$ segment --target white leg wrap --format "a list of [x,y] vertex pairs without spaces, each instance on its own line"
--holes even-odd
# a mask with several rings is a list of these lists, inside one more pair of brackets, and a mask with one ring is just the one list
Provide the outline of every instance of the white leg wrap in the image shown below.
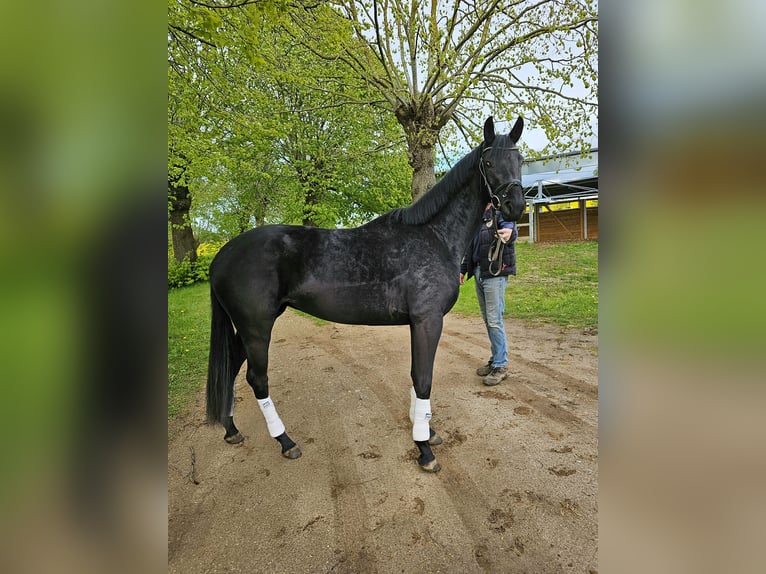
[[271,437],[276,438],[285,432],[285,426],[280,418],[270,397],[262,400],[257,400],[263,415],[266,421],[269,433]]
[[410,395],[411,401],[409,413],[409,416],[411,423],[414,423],[415,409],[415,402],[417,398],[413,387],[410,387]]
[[427,441],[430,437],[430,432],[429,421],[431,418],[431,414],[430,399],[415,399],[414,419],[412,436],[414,441]]

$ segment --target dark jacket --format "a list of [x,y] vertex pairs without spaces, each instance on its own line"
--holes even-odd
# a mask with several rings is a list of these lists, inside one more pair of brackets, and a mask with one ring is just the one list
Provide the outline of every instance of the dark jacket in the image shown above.
[[[482,222],[474,237],[469,245],[462,262],[460,271],[469,279],[474,273],[476,266],[480,266],[482,279],[495,277],[490,273],[488,256],[493,237],[491,228],[486,225],[491,222],[492,210],[487,208],[483,216]],[[505,221],[498,212],[498,227],[512,229],[513,231],[510,241],[505,244],[503,250],[503,266],[501,272],[496,276],[516,275],[515,241],[518,236],[518,232],[514,223]]]

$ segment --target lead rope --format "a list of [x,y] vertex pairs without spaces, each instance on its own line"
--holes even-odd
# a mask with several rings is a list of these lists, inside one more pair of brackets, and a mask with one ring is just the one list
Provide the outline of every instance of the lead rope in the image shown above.
[[498,276],[503,268],[502,260],[503,258],[503,250],[504,244],[498,234],[497,208],[492,207],[492,223],[491,230],[493,237],[488,254],[489,266],[489,271],[491,275]]

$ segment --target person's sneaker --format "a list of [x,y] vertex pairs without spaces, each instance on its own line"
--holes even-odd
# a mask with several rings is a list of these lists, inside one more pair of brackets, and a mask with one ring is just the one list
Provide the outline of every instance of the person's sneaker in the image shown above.
[[492,362],[491,360],[487,362],[487,364],[477,369],[476,372],[477,375],[483,377],[489,375],[492,370]]
[[496,385],[506,378],[507,378],[507,367],[493,367],[484,380],[484,384],[488,386],[492,386]]

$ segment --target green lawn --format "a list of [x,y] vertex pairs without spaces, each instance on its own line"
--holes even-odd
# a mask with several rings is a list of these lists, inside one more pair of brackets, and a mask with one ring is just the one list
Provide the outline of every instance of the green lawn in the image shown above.
[[[517,276],[510,276],[506,296],[506,317],[546,322],[578,328],[592,328],[598,325],[598,242],[586,242],[559,244],[533,244],[518,242],[516,246],[517,260]],[[473,278],[463,286],[453,312],[471,316],[479,313],[475,290],[475,283]]]
[[182,410],[196,392],[204,386],[206,381],[210,323],[210,285],[206,282],[186,287],[173,289],[168,292],[168,415],[173,416]]
[[[509,320],[521,319],[545,322],[577,328],[592,328],[598,325],[598,243],[592,242],[557,244],[529,244],[519,242],[517,246],[517,277],[510,277],[506,297],[506,315]],[[210,321],[209,285],[205,282],[186,287],[173,289],[168,292],[168,372],[169,382],[168,415],[173,416],[183,409],[197,391],[204,387],[206,379]],[[463,286],[453,312],[471,316],[479,315],[473,278]]]

